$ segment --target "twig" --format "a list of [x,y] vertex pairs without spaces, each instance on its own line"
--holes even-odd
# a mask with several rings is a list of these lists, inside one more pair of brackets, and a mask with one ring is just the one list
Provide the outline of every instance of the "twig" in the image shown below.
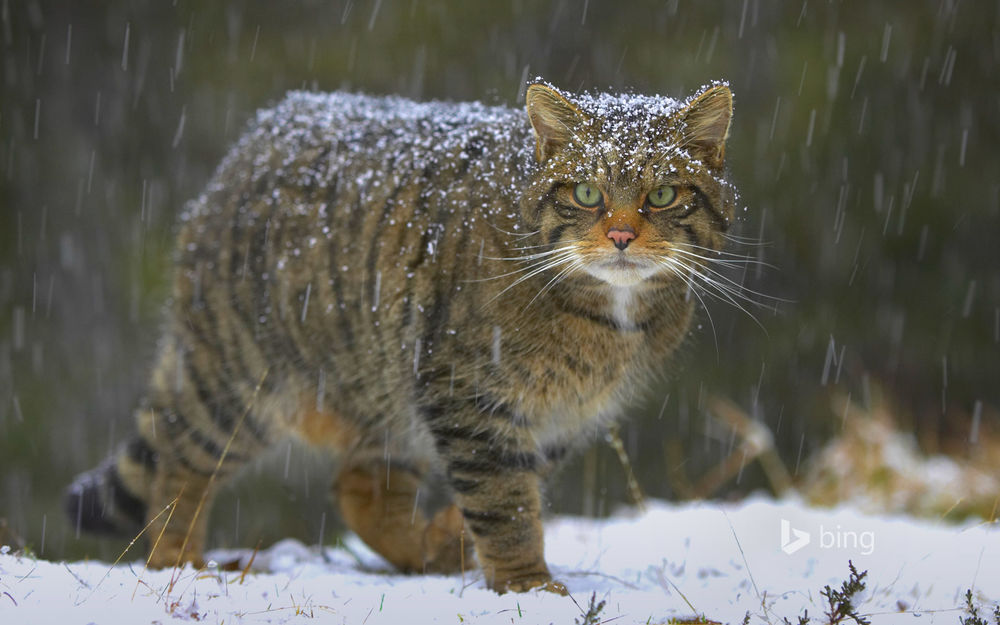
[[[708,403],[712,413],[733,427],[743,440],[741,447],[747,461],[758,459],[776,495],[780,496],[791,487],[792,479],[776,450],[772,433],[764,424],[752,418],[734,403],[718,396],[713,396]],[[725,479],[732,476],[736,471],[732,471]],[[730,460],[737,454],[735,450]],[[740,466],[744,463],[741,458]]]
[[643,512],[647,510],[645,502],[645,498],[636,479],[629,459],[619,434],[619,428],[614,426],[607,432],[607,441],[610,446],[615,452],[622,467],[625,472],[630,497],[635,505]]

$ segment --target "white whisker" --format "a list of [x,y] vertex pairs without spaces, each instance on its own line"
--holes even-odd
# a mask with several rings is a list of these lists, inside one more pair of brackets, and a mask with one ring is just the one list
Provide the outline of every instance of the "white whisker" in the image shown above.
[[707,263],[711,263],[729,268],[737,268],[748,265],[757,265],[771,268],[775,267],[765,262],[749,257],[739,256],[715,258],[707,256],[679,248],[672,248],[672,252],[685,255]]
[[522,239],[532,235],[537,234],[539,230],[528,232],[521,233],[517,232],[511,232],[507,231],[492,223],[488,221],[486,223],[491,227],[501,233],[520,239]]
[[563,269],[558,273],[547,283],[539,291],[529,302],[524,309],[525,310],[537,299],[553,287],[559,282],[583,264],[580,259],[575,259],[569,266]]
[[[693,281],[707,295],[729,304],[740,310],[756,323],[766,333],[766,329],[756,317],[744,306],[738,300],[760,306],[764,305],[743,294],[743,287],[736,288],[714,278],[709,274],[697,270],[699,269],[713,271],[708,268],[690,264],[676,258],[666,258],[671,263],[663,263],[671,267],[675,264],[684,268],[691,274],[685,277]],[[720,275],[732,284],[736,283]],[[691,282],[685,279],[686,283],[691,287]]]
[[[749,293],[755,296],[781,303],[789,303],[790,300],[773,296],[751,289],[709,266],[710,262],[726,266],[722,262],[712,259],[708,259],[694,255],[688,255],[706,261],[704,264],[699,262],[691,263],[692,268],[707,272],[707,274],[699,272],[704,279],[717,282],[735,295],[748,302],[758,306],[765,307],[764,303],[756,301],[743,293]],[[684,262],[677,259],[684,264],[689,264]]]
[[704,300],[698,292],[698,287],[694,279],[685,269],[689,269],[684,264],[670,257],[665,257],[661,262],[668,270],[684,282],[688,289],[688,292],[694,295],[698,299],[708,318],[710,326],[712,330],[713,339],[718,357],[720,353],[716,328],[710,311]]
[[[531,249],[544,248],[549,247],[554,244],[548,243],[542,243],[542,244],[523,246],[509,248],[515,251],[519,251]],[[563,246],[577,244],[583,241],[583,239],[576,239],[574,240],[565,240],[560,242]]]
[[[697,245],[686,241],[681,249],[688,248],[695,250],[701,250],[717,256],[738,259],[754,260],[757,262],[761,262],[754,256],[736,253],[723,250],[717,250],[713,248]],[[679,248],[671,248],[675,250]]]
[[727,240],[738,245],[743,245],[749,247],[766,247],[772,244],[769,242],[760,240],[754,237],[745,237],[733,234],[721,233],[721,236]]
[[563,247],[545,251],[521,256],[507,257],[495,257],[483,256],[483,259],[499,261],[528,261],[533,260],[554,254],[566,249],[568,248]]
[[[575,253],[572,248],[561,248],[557,250],[553,250],[551,254],[540,255],[535,258],[531,258],[525,257],[525,260],[537,260],[539,261],[505,273],[489,276],[484,278],[464,280],[466,282],[485,282],[505,277],[532,270],[536,268],[541,267],[552,261],[558,260],[565,256],[571,255]],[[548,258],[548,256],[553,256],[553,258]],[[493,259],[497,261],[503,259]]]
[[559,255],[554,258],[548,258],[527,268],[522,268],[521,272],[531,268],[530,272],[520,277],[495,295],[483,305],[484,307],[492,302],[517,285],[533,277],[563,264],[574,259],[576,256],[575,250],[566,250],[566,253]]

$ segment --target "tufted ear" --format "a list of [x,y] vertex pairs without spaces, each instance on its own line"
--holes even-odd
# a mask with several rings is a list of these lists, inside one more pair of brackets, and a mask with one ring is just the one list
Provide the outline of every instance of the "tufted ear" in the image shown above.
[[682,147],[687,148],[693,157],[703,159],[710,167],[721,168],[724,162],[725,141],[728,137],[733,108],[733,95],[726,85],[717,85],[707,89],[693,99],[680,114],[682,125]]
[[536,158],[539,163],[544,162],[568,143],[573,135],[574,128],[586,119],[583,113],[572,103],[551,87],[541,84],[533,84],[528,86],[526,94],[526,109],[536,137]]

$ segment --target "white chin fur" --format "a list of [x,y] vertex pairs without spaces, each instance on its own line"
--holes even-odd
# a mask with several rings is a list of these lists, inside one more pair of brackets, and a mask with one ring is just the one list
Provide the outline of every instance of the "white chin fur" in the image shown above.
[[605,282],[614,287],[627,287],[636,285],[654,275],[658,269],[653,265],[633,263],[625,266],[613,263],[599,263],[587,264],[584,269],[588,274]]

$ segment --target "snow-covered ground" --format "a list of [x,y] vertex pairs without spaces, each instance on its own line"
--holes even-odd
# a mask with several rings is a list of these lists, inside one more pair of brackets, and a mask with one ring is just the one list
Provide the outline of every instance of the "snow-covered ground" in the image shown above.
[[[499,596],[485,589],[478,571],[449,577],[395,575],[356,539],[347,540],[347,549],[318,549],[287,540],[257,555],[252,573],[205,571],[145,571],[137,561],[112,567],[102,562],[56,563],[0,554],[0,624],[123,624],[166,623],[186,620],[220,624],[312,622],[331,623],[543,623],[570,624],[581,618],[593,592],[606,603],[598,621],[618,623],[662,623],[673,617],[704,616],[712,620],[739,624],[748,610],[753,623],[781,623],[784,616],[794,623],[806,608],[812,617],[822,617],[826,604],[819,591],[828,584],[836,588],[848,576],[848,560],[869,573],[858,611],[874,623],[958,623],[967,588],[983,603],[1000,601],[1000,532],[995,525],[969,523],[959,526],[904,519],[868,516],[850,509],[820,510],[795,502],[754,498],[739,504],[706,503],[675,505],[653,502],[645,513],[625,512],[609,520],[556,518],[546,524],[547,558],[556,578],[566,583],[573,598],[537,592]],[[210,552],[208,556],[222,562],[233,559],[233,552]]]

